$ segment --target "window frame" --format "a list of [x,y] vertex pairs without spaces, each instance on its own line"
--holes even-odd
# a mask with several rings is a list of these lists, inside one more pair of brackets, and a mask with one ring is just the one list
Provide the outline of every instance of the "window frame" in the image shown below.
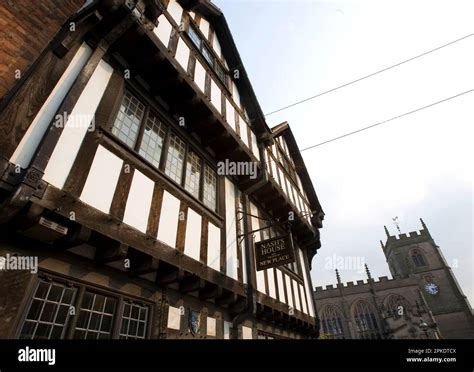
[[[191,42],[191,43],[205,62],[210,68],[217,79],[226,89],[230,94],[230,90],[229,77],[230,77],[228,69],[225,67],[220,58],[215,52],[214,48],[203,34],[192,18],[188,16],[188,20],[184,34],[186,34],[186,36]],[[190,29],[200,40],[199,47],[195,41],[190,35]],[[217,65],[220,70],[224,74],[221,76],[217,73],[215,65]],[[203,51],[205,49],[209,58],[212,59],[212,64],[208,59]]]
[[[53,340],[61,340],[72,339],[83,340],[74,337],[76,330],[81,307],[85,292],[87,291],[93,294],[98,294],[116,300],[116,306],[113,315],[110,340],[120,339],[120,330],[123,314],[123,309],[124,305],[127,301],[149,307],[146,322],[145,339],[150,339],[153,323],[153,319],[155,310],[153,302],[135,296],[112,290],[75,278],[65,277],[42,269],[34,280],[31,292],[28,293],[29,298],[25,303],[21,310],[22,314],[16,329],[14,339],[20,339],[21,333],[36,292],[39,286],[41,280],[62,285],[66,287],[75,288],[76,292],[72,304],[69,306],[74,306],[76,314],[67,316],[61,339],[50,339]],[[32,339],[23,339],[27,341]]]
[[[157,105],[147,98],[145,93],[129,82],[125,85],[120,97],[117,98],[118,102],[117,108],[111,115],[110,123],[108,130],[112,136],[130,151],[134,152],[140,159],[157,171],[181,190],[198,202],[205,208],[220,217],[220,207],[219,198],[221,191],[219,185],[219,176],[217,173],[215,162],[211,160],[209,155],[205,153],[195,144],[193,139],[186,137],[179,129],[179,125],[174,122],[173,118],[169,118]],[[137,136],[133,147],[131,147],[112,132],[118,114],[124,98],[127,93],[131,95],[146,107],[140,122]],[[162,145],[159,166],[156,166],[143,155],[140,154],[140,150],[148,120],[153,115],[163,124],[165,131],[165,135]],[[180,182],[175,181],[172,177],[167,174],[166,167],[169,151],[169,147],[170,139],[172,135],[184,143],[185,150],[181,172]],[[201,174],[199,188],[199,196],[197,197],[186,188],[186,168],[189,152],[192,152],[199,157],[201,164]],[[204,175],[204,170],[207,165],[216,176],[216,201],[214,209],[210,207],[203,201]]]

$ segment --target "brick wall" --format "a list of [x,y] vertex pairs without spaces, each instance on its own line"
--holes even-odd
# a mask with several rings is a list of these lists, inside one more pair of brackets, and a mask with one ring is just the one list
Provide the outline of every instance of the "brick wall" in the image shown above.
[[25,0],[0,0],[0,99],[13,87],[16,81],[16,69],[24,74],[37,57],[59,30],[66,20],[82,6],[85,0],[43,0],[39,1]]

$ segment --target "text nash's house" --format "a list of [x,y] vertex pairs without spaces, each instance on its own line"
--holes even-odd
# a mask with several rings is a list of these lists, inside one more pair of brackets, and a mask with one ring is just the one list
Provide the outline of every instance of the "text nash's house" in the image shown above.
[[[6,49],[1,51],[0,90],[0,240],[0,338],[89,338],[317,338],[318,330],[310,273],[312,259],[320,245],[319,233],[324,215],[290,128],[286,122],[270,129],[267,125],[222,12],[208,1],[142,0],[112,1],[46,0],[37,5],[27,1],[3,2],[0,8],[5,23],[0,31]],[[38,260],[37,270],[20,266]]]

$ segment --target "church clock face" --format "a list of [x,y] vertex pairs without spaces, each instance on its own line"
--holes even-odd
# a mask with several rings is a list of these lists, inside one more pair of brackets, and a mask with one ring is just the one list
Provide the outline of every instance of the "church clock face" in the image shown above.
[[425,288],[426,292],[432,295],[435,295],[439,293],[439,288],[436,284],[432,283],[427,283],[424,288]]

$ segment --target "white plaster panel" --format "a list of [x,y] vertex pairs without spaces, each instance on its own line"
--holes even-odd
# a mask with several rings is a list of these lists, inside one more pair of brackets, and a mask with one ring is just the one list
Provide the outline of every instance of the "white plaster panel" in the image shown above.
[[181,24],[181,20],[183,11],[183,9],[176,0],[170,0],[167,9],[168,12],[176,23],[179,25]]
[[289,306],[294,308],[294,306],[292,294],[293,293],[291,283],[291,278],[287,275],[283,274],[285,279],[287,292],[288,296],[288,301],[287,303]]
[[274,273],[273,268],[271,269],[267,269],[267,275],[269,291],[269,296],[276,299],[276,291],[275,284]]
[[171,36],[172,26],[164,14],[162,14],[162,15],[158,17],[158,22],[159,22],[157,27],[155,27],[153,31],[164,45],[166,47],[168,47],[169,41]]
[[222,97],[221,89],[219,87],[215,82],[215,81],[211,79],[211,102],[220,114],[221,113]]
[[23,168],[28,167],[32,157],[65,97],[69,90],[72,86],[80,72],[85,65],[93,50],[87,44],[83,43],[78,50],[35,117],[29,127],[9,161]]
[[72,167],[84,138],[86,134],[93,126],[90,126],[95,114],[97,108],[106,88],[113,71],[112,67],[101,59],[76,103],[68,118],[64,128],[46,167],[44,176],[44,180],[59,188],[62,188]]
[[217,271],[220,271],[220,263],[221,241],[221,229],[209,222],[208,229],[207,265]]
[[235,111],[234,107],[226,97],[226,119],[228,124],[232,127],[235,132],[236,130],[235,115]]
[[112,200],[122,167],[123,161],[118,157],[100,145],[99,145],[96,152],[83,189],[80,198],[84,202],[105,213],[109,213]]
[[181,66],[185,72],[187,69],[189,58],[190,52],[189,48],[183,40],[184,39],[180,38],[179,39],[175,56],[175,58]]
[[282,270],[276,269],[277,278],[278,290],[279,300],[284,303],[285,303],[284,282],[283,284],[283,275],[281,271]]
[[299,294],[298,289],[298,283],[295,281],[297,280],[292,279],[292,289],[294,293],[295,297],[295,302],[296,302],[295,306],[298,311],[301,311],[301,306]]
[[227,242],[226,253],[226,264],[227,276],[231,277],[237,280],[238,279],[237,244],[236,221],[235,198],[235,185],[227,178],[225,178],[225,182],[226,228],[226,238]]
[[208,21],[203,18],[201,18],[199,27],[201,31],[202,32],[206,39],[208,39],[209,31],[209,27],[210,25]]
[[232,324],[231,322],[225,321],[224,322],[224,339],[230,339],[230,331]]
[[162,204],[159,225],[157,239],[165,243],[174,248],[176,247],[176,241],[179,218],[180,200],[175,197],[168,192],[164,191]]
[[198,261],[199,261],[200,257],[201,230],[201,225],[202,219],[200,215],[193,210],[189,208],[187,215],[186,227],[185,244],[184,253]]
[[196,60],[195,69],[194,81],[199,88],[202,92],[205,92],[205,83],[206,71],[199,60]]
[[139,171],[135,170],[129,194],[127,200],[123,221],[132,226],[145,233],[147,229],[148,221],[154,187],[154,182]]

